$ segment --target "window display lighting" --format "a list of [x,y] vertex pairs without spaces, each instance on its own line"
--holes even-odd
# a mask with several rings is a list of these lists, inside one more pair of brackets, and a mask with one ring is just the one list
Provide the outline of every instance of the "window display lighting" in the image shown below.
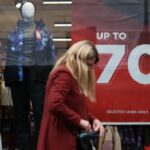
[[72,41],[72,39],[70,38],[53,38],[53,41],[61,42]]
[[44,0],[43,3],[44,4],[72,4],[72,1],[68,0],[51,0],[47,1],[49,0]]
[[71,27],[73,25],[70,23],[55,23],[54,26],[57,27]]
[[23,2],[19,0],[15,0],[15,2],[16,8],[20,8],[21,6],[21,2]]

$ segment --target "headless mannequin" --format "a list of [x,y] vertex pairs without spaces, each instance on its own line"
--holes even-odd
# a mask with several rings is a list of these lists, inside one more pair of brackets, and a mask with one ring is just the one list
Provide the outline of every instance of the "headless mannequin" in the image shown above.
[[[22,36],[24,41],[20,42],[21,48],[20,50],[17,46],[11,46],[15,43],[10,37],[9,41],[10,41],[7,59],[7,66],[5,67],[4,74],[6,85],[10,87],[13,101],[14,109],[14,114],[16,118],[16,129],[17,145],[20,150],[28,150],[32,149],[33,150],[37,148],[30,145],[36,145],[40,124],[43,108],[44,97],[45,91],[45,84],[49,73],[52,68],[53,64],[51,64],[51,60],[54,55],[55,54],[51,54],[51,56],[47,57],[46,56],[55,51],[52,39],[47,39],[47,42],[45,48],[38,47],[36,34],[35,32],[37,28],[43,32],[39,32],[39,33],[42,40],[42,33],[45,32],[44,39],[45,42],[45,35],[47,35],[47,31],[44,26],[43,29],[41,26],[42,22],[39,27],[33,19],[35,13],[35,9],[34,5],[30,2],[25,2],[22,6],[20,12],[21,12],[22,20],[18,22],[22,25],[18,26],[12,37],[16,36],[16,41],[18,41],[17,37]],[[35,132],[33,136],[31,135],[31,131],[28,117],[30,109],[30,101],[32,102],[34,118],[35,122]],[[43,65],[38,65],[40,61],[36,61],[42,59],[44,63],[45,61],[48,61]],[[12,57],[12,53],[14,56],[14,51],[20,55]],[[17,63],[12,62],[15,58]],[[35,53],[38,58],[33,57]],[[22,34],[19,33],[21,29]],[[51,37],[50,35],[46,37]],[[12,77],[10,80],[10,76]]]

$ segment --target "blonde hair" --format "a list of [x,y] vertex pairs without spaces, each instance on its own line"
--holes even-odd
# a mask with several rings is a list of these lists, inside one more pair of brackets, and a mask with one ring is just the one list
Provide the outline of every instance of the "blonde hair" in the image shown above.
[[80,41],[72,45],[68,50],[56,63],[52,71],[52,72],[58,67],[63,64],[67,65],[66,66],[71,72],[73,76],[77,81],[78,84],[85,96],[87,96],[90,100],[91,101],[95,101],[95,87],[96,81],[94,71],[91,67],[88,66],[86,62],[87,58],[96,58],[96,60],[95,64],[98,60],[98,54],[96,49],[93,43],[89,41],[85,40],[81,41]]

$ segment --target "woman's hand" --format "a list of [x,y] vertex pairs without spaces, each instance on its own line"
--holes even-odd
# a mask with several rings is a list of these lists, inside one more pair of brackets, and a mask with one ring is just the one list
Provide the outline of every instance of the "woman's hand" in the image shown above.
[[94,119],[93,123],[93,127],[92,125],[94,131],[100,131],[100,136],[103,136],[105,132],[105,129],[101,122],[97,119]]
[[80,126],[87,132],[91,132],[92,130],[91,126],[89,122],[89,121],[82,119],[80,121]]

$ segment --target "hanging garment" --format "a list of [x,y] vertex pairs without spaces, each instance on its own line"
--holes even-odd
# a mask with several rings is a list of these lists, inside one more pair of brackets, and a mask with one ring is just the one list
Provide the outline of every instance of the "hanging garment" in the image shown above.
[[1,85],[1,105],[4,106],[12,106],[13,104],[11,94],[10,88],[6,87],[5,86],[5,82],[2,78]]
[[150,126],[148,125],[149,126],[145,126],[144,129],[144,145],[148,147],[150,146]]
[[106,130],[107,130],[105,134],[104,142],[102,148],[102,150],[113,150],[113,132],[112,134],[113,130],[113,127],[111,126],[106,126]]
[[118,132],[118,129],[115,125],[114,130],[113,140],[114,142],[114,149],[112,150],[122,150],[121,145],[121,140],[120,136]]
[[98,150],[103,150],[102,147],[103,149],[104,137],[105,139],[105,134],[102,136],[100,136],[99,141],[99,143]]

